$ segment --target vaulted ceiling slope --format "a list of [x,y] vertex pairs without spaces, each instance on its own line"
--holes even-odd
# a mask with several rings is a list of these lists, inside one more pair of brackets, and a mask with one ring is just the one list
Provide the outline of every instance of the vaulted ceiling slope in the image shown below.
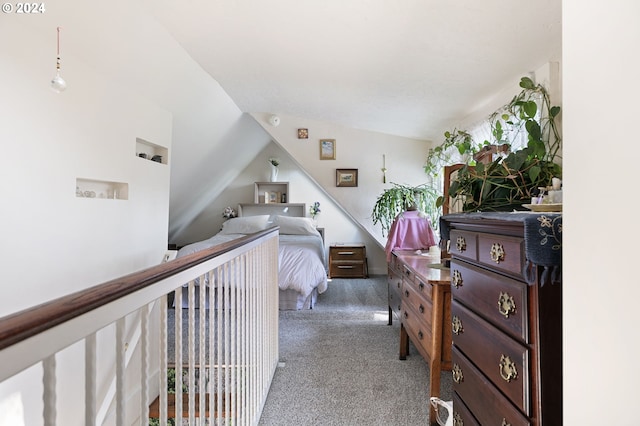
[[550,61],[561,61],[561,0],[455,0],[335,0],[313,1],[287,0],[255,1],[197,0],[186,3],[177,0],[150,3],[153,14],[186,50],[224,89],[243,112],[272,112],[330,122],[349,127],[414,138],[439,141],[443,132],[465,117],[491,96],[526,73]]

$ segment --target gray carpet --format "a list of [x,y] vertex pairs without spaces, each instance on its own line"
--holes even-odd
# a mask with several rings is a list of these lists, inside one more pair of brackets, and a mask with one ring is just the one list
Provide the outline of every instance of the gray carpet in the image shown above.
[[[427,390],[429,373],[425,362],[412,346],[407,361],[398,360],[399,340],[399,323],[388,326],[386,276],[374,276],[368,279],[335,279],[330,282],[328,291],[318,297],[317,306],[311,311],[280,311],[280,354],[281,366],[277,368],[259,424],[264,426],[335,425],[428,425],[429,397]],[[451,372],[442,372],[442,399],[451,400]]]

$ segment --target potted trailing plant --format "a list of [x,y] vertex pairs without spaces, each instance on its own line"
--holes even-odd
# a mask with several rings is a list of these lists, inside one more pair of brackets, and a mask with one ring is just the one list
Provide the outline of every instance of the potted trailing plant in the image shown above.
[[416,210],[428,216],[434,229],[437,229],[437,222],[439,215],[439,210],[436,206],[435,202],[439,194],[434,188],[425,184],[414,186],[399,184],[391,182],[392,187],[384,191],[377,199],[374,205],[371,217],[372,217],[374,226],[379,223],[382,228],[382,235],[386,235],[396,217],[403,212],[409,210]]
[[467,131],[455,129],[444,133],[445,138],[442,144],[429,149],[426,161],[425,160],[424,170],[427,174],[434,177],[440,174],[444,166],[452,163],[454,155],[457,154],[461,157],[463,162],[473,161],[473,155],[479,151],[481,145],[474,142],[472,137]]
[[[449,196],[463,200],[463,211],[506,211],[523,209],[522,205],[529,203],[532,197],[537,195],[538,189],[550,186],[554,177],[562,178],[562,168],[557,161],[560,157],[561,143],[561,136],[556,120],[560,112],[560,107],[551,105],[547,91],[541,84],[535,84],[529,77],[523,77],[520,82],[521,92],[500,110],[491,115],[489,119],[493,141],[485,141],[484,144],[510,144],[514,137],[524,132],[527,142],[524,148],[510,153],[487,164],[479,163],[468,163],[459,170],[457,177],[449,189]],[[444,201],[441,197],[436,203],[440,207]]]

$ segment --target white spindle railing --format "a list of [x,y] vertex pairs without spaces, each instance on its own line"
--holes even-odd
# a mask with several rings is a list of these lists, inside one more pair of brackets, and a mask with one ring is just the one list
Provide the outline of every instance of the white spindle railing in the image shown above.
[[[8,379],[26,388],[37,388],[19,373],[39,363],[43,366],[41,378],[43,425],[72,424],[68,419],[77,418],[77,403],[84,403],[85,414],[75,423],[90,425],[116,425],[147,424],[150,403],[158,398],[159,424],[166,425],[169,417],[168,372],[171,365],[175,365],[175,424],[183,424],[183,401],[187,402],[187,418],[190,424],[233,425],[257,425],[278,360],[278,289],[277,284],[278,248],[277,231],[269,230],[243,240],[241,246],[236,242],[169,262],[42,306],[40,310],[16,314],[0,319],[0,390]],[[44,321],[50,322],[45,313],[90,298],[100,300],[103,294],[127,292],[79,313],[70,308],[60,316],[69,318],[39,332],[17,337],[18,330],[26,324],[39,328],[37,319],[24,320],[24,315],[40,312]],[[78,375],[76,371],[63,371],[59,357],[84,371],[84,398],[79,402],[57,397],[70,389],[60,383]],[[84,340],[82,356],[66,348]],[[174,327],[175,347],[169,347],[168,327]],[[167,294],[175,292],[175,307],[168,307]],[[187,283],[187,298],[183,297],[183,283]],[[180,392],[184,385],[188,388],[188,395]],[[175,312],[173,325],[168,313]],[[182,320],[185,309],[187,321]],[[206,282],[209,291],[203,291]]]

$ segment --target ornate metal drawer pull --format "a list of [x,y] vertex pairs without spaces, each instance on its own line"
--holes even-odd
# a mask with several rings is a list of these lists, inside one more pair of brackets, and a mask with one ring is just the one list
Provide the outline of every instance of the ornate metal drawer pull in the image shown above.
[[509,356],[502,354],[499,366],[500,370],[500,375],[505,381],[509,382],[514,379],[516,379],[518,374],[515,363],[511,360]]
[[452,318],[452,330],[455,335],[459,335],[464,332],[464,329],[461,321],[459,317],[454,315]]
[[424,313],[425,309],[423,305],[421,304],[420,303],[419,310],[419,311],[421,314]]
[[504,417],[502,420],[501,426],[510,426],[512,425],[508,422],[507,421]]
[[423,291],[425,286],[425,284],[421,282],[419,282],[419,286],[418,284],[420,290]]
[[504,292],[500,292],[498,302],[498,309],[501,315],[502,315],[506,318],[509,318],[509,315],[516,312],[516,306],[513,297],[508,294]]
[[464,252],[466,249],[466,241],[464,237],[462,236],[458,236],[456,240],[456,247],[459,252]]
[[418,333],[418,337],[421,341],[422,340],[424,336],[422,332],[423,331],[419,331]]
[[456,411],[454,412],[453,421],[453,426],[464,426],[463,420],[460,414]]
[[491,259],[497,263],[499,263],[504,260],[505,254],[504,248],[501,244],[497,243],[493,243],[491,247],[490,254]]
[[410,294],[408,290],[404,290],[406,291],[404,292],[406,297],[409,297]]
[[463,279],[462,281],[462,276],[459,270],[454,270],[451,277],[452,283],[454,286],[454,287],[458,288],[462,285]]
[[452,371],[453,381],[458,384],[462,383],[464,379],[463,373],[461,367],[456,363],[454,363],[452,367]]

